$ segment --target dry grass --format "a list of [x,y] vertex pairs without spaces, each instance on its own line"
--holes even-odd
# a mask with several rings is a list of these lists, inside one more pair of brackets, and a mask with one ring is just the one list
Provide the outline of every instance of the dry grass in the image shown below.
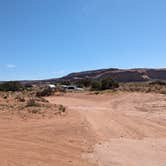
[[28,92],[18,92],[20,93],[12,92],[0,92],[0,114],[5,116],[11,115],[14,117],[18,117],[18,116],[25,119],[30,118],[39,118],[48,117],[50,118],[54,116],[59,114],[60,116],[63,112],[63,115],[66,111],[66,109],[64,106],[60,105],[53,104],[49,103],[46,99],[40,97],[36,97],[36,96],[31,94]]
[[152,93],[166,94],[166,85],[155,84],[147,83],[123,83],[125,84],[121,84],[119,90],[121,91],[136,92]]

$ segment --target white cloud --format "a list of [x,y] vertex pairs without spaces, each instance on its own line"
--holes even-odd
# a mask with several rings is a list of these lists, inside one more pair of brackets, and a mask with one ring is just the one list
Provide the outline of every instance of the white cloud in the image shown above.
[[9,68],[16,68],[16,65],[12,64],[7,64],[6,67]]

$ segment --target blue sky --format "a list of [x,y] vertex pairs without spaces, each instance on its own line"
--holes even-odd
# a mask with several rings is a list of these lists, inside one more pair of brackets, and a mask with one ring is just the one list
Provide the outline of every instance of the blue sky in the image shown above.
[[106,68],[134,68],[139,67],[159,68],[166,67],[166,0],[0,0],[0,80],[36,79],[52,78],[61,76],[71,72],[93,69]]

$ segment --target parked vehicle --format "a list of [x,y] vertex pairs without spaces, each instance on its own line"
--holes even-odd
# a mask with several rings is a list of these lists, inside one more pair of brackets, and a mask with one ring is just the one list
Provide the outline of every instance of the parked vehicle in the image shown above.
[[61,86],[67,91],[83,91],[85,89],[75,86],[73,86],[69,85],[71,86],[65,85]]

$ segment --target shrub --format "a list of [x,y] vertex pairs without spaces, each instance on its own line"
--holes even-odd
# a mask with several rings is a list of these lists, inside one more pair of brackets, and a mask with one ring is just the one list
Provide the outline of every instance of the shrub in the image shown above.
[[97,81],[93,81],[91,85],[91,90],[101,90],[101,82],[96,80]]
[[61,81],[60,84],[63,85],[71,85],[72,83],[68,80],[63,80],[65,81]]
[[33,110],[29,111],[30,113],[35,114],[40,113],[40,109],[31,109]]
[[39,90],[36,94],[37,97],[40,97],[49,96],[53,94],[53,90],[52,89],[48,87],[49,88],[45,88],[40,91]]
[[81,79],[75,82],[75,84],[81,87],[90,87],[92,83],[92,80],[88,78],[84,78],[86,79]]
[[59,106],[59,111],[61,112],[65,112],[66,110],[66,108],[62,105]]
[[148,84],[151,85],[157,85],[166,86],[166,82],[162,81],[155,81]]
[[119,87],[119,84],[115,81],[109,78],[107,78],[100,81],[96,81],[98,80],[93,81],[91,85],[91,90],[101,90],[114,89]]
[[118,88],[119,86],[119,84],[115,81],[110,78],[105,78],[107,79],[103,79],[101,82],[101,90],[112,89]]
[[19,95],[14,98],[20,102],[25,102],[25,98],[23,96]]
[[32,98],[33,99],[29,99],[27,102],[26,106],[28,107],[32,107],[39,106],[39,104],[37,104],[35,100]]
[[7,82],[0,84],[0,91],[20,91],[24,89],[22,84],[16,81],[11,81]]

